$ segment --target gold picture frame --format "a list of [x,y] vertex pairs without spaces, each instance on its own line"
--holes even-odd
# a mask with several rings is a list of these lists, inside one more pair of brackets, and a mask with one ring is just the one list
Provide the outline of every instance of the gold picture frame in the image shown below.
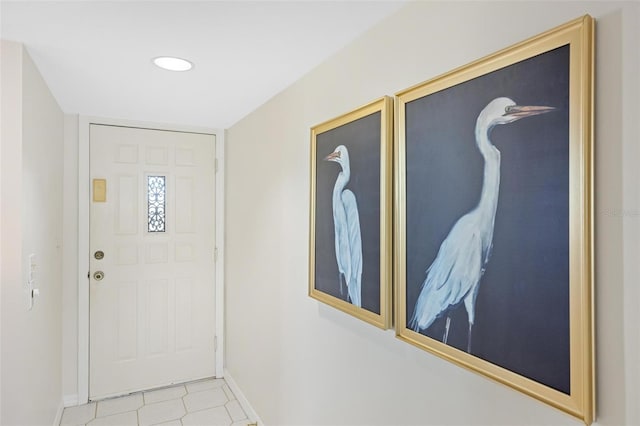
[[384,97],[357,109],[311,128],[311,155],[309,296],[383,329],[390,328],[392,319],[391,281],[392,277],[392,173],[393,98]]
[[594,20],[588,15],[396,94],[395,195],[395,325],[398,338],[458,365],[516,389],[590,424],[595,413],[593,249],[593,145]]

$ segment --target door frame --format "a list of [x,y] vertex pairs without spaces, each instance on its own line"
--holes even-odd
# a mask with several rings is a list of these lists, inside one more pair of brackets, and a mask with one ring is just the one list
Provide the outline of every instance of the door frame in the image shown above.
[[225,131],[220,129],[106,118],[80,115],[78,121],[78,292],[78,404],[86,404],[89,400],[89,329],[90,325],[89,298],[89,274],[90,204],[90,126],[94,124],[182,132],[201,133],[215,136],[215,222],[215,310],[215,373],[217,378],[222,378],[224,373],[224,209],[224,175]]

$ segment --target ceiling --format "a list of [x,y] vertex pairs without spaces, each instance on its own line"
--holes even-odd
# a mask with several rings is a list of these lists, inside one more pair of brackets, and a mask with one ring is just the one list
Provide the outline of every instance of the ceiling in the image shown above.
[[[381,20],[401,7],[402,1],[132,1],[4,1],[0,3],[0,34],[3,39],[18,41],[24,44],[64,112],[113,118],[220,128],[227,128],[288,86]],[[152,59],[159,56],[175,56],[188,59],[196,65],[190,72],[171,72],[154,67]]]

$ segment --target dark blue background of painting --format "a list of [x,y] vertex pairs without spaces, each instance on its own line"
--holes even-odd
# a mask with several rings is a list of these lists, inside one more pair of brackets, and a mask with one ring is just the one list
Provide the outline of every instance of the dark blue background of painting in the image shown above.
[[[476,206],[481,190],[484,163],[475,142],[474,129],[478,114],[493,98],[505,96],[513,99],[517,104],[553,106],[557,111],[495,127],[489,138],[501,153],[501,179],[493,242],[493,253],[480,284],[477,300],[471,354],[566,393],[570,392],[569,327],[569,88],[569,45],[554,50],[406,104],[407,260],[407,321],[411,316],[427,269],[434,259],[441,244],[457,220]],[[464,305],[451,310],[451,326],[448,344],[466,351],[468,323]],[[441,317],[423,333],[439,341],[443,336],[445,317]]]
[[358,207],[361,231],[363,264],[361,286],[361,307],[377,314],[380,314],[380,215],[381,113],[378,112],[317,135],[316,140],[316,170],[315,289],[347,301],[347,288],[343,285],[343,295],[340,294],[340,284],[334,244],[334,229],[332,207],[332,192],[341,167],[337,162],[324,161],[325,157],[334,151],[337,146],[344,145],[349,152],[351,176],[346,188],[354,193]]

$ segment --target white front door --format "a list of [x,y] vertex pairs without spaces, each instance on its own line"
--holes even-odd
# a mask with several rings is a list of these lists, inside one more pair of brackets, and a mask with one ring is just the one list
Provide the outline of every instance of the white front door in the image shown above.
[[90,129],[90,170],[91,184],[90,219],[90,355],[89,398],[93,400],[215,375],[215,334],[214,205],[214,167],[215,135],[210,135],[91,124]]

